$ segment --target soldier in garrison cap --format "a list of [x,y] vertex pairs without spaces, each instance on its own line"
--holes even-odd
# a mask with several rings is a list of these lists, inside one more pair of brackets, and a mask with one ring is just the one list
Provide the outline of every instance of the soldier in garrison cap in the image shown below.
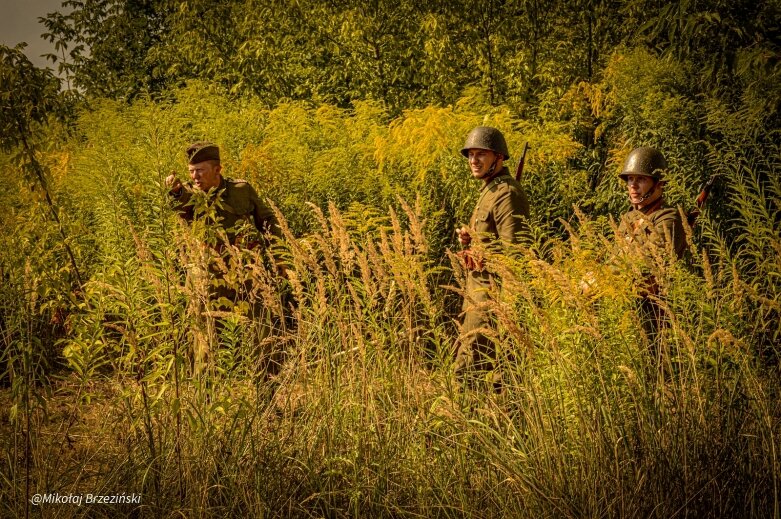
[[[664,178],[667,163],[662,153],[652,147],[639,147],[630,152],[618,177],[625,182],[631,207],[629,211],[622,215],[617,232],[617,238],[623,240],[632,253],[647,263],[659,259],[674,261],[682,258],[687,247],[685,233],[679,211],[675,208],[667,207],[664,202],[663,191],[665,183]],[[653,340],[663,320],[663,311],[651,296],[658,296],[658,286],[655,278],[649,274],[646,280],[641,307],[646,332]]]
[[218,224],[226,230],[230,243],[235,245],[237,237],[236,225],[244,221],[250,221],[263,237],[267,234],[281,236],[275,216],[269,207],[258,195],[254,188],[247,181],[223,177],[219,149],[215,144],[207,142],[197,142],[187,147],[188,169],[192,182],[185,187],[173,173],[165,181],[170,188],[169,195],[177,201],[176,208],[181,216],[187,221],[191,221],[196,217],[194,205],[190,203],[193,195],[193,188],[205,193],[211,201],[218,199],[215,209]]
[[[170,188],[169,193],[174,208],[186,222],[202,219],[210,226],[217,225],[225,234],[229,245],[241,245],[247,248],[266,247],[269,243],[268,236],[282,237],[276,218],[272,210],[259,196],[253,186],[244,180],[223,177],[219,147],[209,142],[195,142],[187,148],[188,169],[191,181],[183,184],[174,173],[166,178],[166,185]],[[215,254],[206,269],[198,272],[207,272],[210,305],[218,310],[228,310],[240,300],[239,288],[244,295],[250,293],[252,287],[245,283],[239,287],[228,286],[224,279],[224,262],[218,258],[226,253],[225,243],[218,238],[212,237],[210,244]],[[250,303],[249,316],[257,321],[264,311],[258,300],[253,298]],[[269,328],[258,323],[261,339],[269,333]],[[271,365],[264,362],[263,368],[268,371],[277,368],[275,359]],[[247,222],[254,228],[255,233],[248,233]],[[279,267],[282,275],[284,270]]]
[[463,258],[466,274],[465,298],[463,304],[464,319],[456,357],[456,373],[461,380],[491,379],[495,390],[500,390],[500,375],[496,367],[496,346],[484,333],[491,325],[491,318],[485,307],[489,301],[488,291],[495,277],[485,269],[482,259],[476,257],[469,248],[474,239],[489,247],[497,245],[518,243],[528,230],[529,205],[523,188],[510,174],[503,162],[511,158],[503,134],[496,128],[482,126],[473,129],[468,135],[460,154],[468,159],[472,177],[481,181],[480,196],[471,216],[469,226],[457,229],[458,240],[465,249],[459,254]]

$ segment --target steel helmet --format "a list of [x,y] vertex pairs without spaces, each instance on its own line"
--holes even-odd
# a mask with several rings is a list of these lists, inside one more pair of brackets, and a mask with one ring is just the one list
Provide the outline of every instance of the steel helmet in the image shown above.
[[622,180],[626,181],[628,175],[638,175],[651,177],[657,180],[661,180],[665,169],[667,168],[667,163],[662,153],[656,149],[651,147],[640,147],[631,151],[626,160],[623,168],[619,176]]
[[483,149],[492,151],[503,156],[505,160],[509,160],[510,156],[504,136],[498,129],[492,127],[480,126],[473,129],[468,135],[461,151],[462,156],[468,157],[468,149]]

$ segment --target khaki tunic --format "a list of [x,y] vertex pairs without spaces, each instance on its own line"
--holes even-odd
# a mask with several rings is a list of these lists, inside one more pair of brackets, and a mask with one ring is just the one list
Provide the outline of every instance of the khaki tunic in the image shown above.
[[[254,188],[245,180],[236,180],[223,177],[217,189],[211,193],[211,197],[216,196],[220,199],[209,202],[214,204],[214,221],[209,221],[210,225],[215,223],[225,229],[230,245],[236,245],[239,240],[243,240],[242,246],[251,247],[256,245],[267,246],[267,233],[279,237],[281,233],[275,215],[268,205],[260,199]],[[175,202],[174,207],[183,219],[190,222],[198,216],[195,206],[191,202],[195,193],[190,189],[183,188],[179,197],[170,193]],[[215,302],[223,298],[235,301],[238,293],[232,288],[228,287],[222,282],[210,283],[210,299]],[[237,227],[246,221],[251,221],[255,229],[259,232],[259,236],[239,236]],[[223,276],[215,261],[207,265],[211,277],[220,281]],[[223,250],[223,242],[212,244],[215,251],[220,255]]]
[[[665,207],[661,199],[643,210],[632,209],[622,216],[617,232],[617,237],[626,241],[632,255],[645,261],[645,269],[658,260],[666,261],[681,259],[686,251],[686,237],[679,211],[673,208]],[[656,338],[659,330],[666,325],[665,313],[654,297],[659,297],[659,288],[656,278],[646,270],[645,280],[641,288],[639,304],[642,325],[653,346],[652,353],[656,358],[660,353],[656,349]]]
[[[281,232],[276,218],[272,210],[258,195],[254,188],[247,182],[223,177],[217,189],[210,193],[209,205],[214,204],[214,218],[207,223],[218,225],[224,229],[231,245],[236,245],[240,240],[245,247],[259,246],[264,247],[268,245],[267,234],[281,237]],[[212,261],[205,268],[191,267],[187,282],[197,293],[207,292],[209,309],[226,311],[252,290],[251,282],[246,281],[239,286],[228,286],[223,279],[224,274],[216,261]],[[196,326],[194,346],[194,362],[196,372],[200,370],[214,343],[213,336],[222,326],[221,321],[205,316],[202,302],[196,298],[193,302],[193,311],[204,319]],[[270,316],[259,299],[252,298],[247,312],[252,320],[258,345],[271,333]],[[195,193],[191,187],[182,189],[179,196],[170,192],[174,208],[184,220],[189,221],[203,217],[192,203]],[[281,350],[268,347],[269,351],[258,351],[260,370],[267,372],[274,372],[281,362]],[[238,235],[238,229],[244,221],[250,221],[258,232],[258,236]],[[223,252],[223,243],[218,242],[211,245],[218,255]]]
[[[237,224],[247,220],[251,220],[256,229],[263,235],[269,233],[280,238],[281,235],[275,215],[268,205],[262,201],[253,187],[247,182],[243,180],[236,180],[223,177],[219,186],[216,191],[220,198],[216,205],[215,210],[218,224],[225,229],[231,244],[235,244],[236,236],[235,228]],[[182,189],[181,194],[177,199],[176,209],[185,220],[190,221],[194,220],[194,206],[190,204],[193,194],[190,190]]]
[[[490,248],[501,247],[502,244],[518,244],[528,232],[529,205],[524,191],[520,184],[510,176],[508,169],[504,167],[495,178],[482,186],[480,196],[470,219],[470,226],[476,233],[472,240],[478,240]],[[457,355],[456,369],[461,372],[468,369],[491,370],[496,356],[495,347],[481,331],[491,326],[490,316],[484,307],[489,300],[488,291],[495,276],[484,270],[474,270],[467,272],[464,302],[462,308],[464,315],[461,339]]]
[[640,255],[650,260],[655,256],[668,257],[678,259],[682,258],[687,246],[685,233],[680,215],[676,208],[665,207],[662,202],[645,210],[633,209],[622,215],[617,232],[618,236],[624,238],[636,251]]

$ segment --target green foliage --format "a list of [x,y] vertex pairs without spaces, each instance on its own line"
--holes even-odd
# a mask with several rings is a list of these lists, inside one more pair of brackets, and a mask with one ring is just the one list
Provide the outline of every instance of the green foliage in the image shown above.
[[[729,90],[735,74],[745,72],[745,62],[741,63],[738,57],[743,49],[775,69],[773,73],[777,76],[779,71],[777,62],[778,44],[778,23],[781,18],[781,11],[777,2],[758,2],[745,1],[731,2],[718,1],[698,2],[685,1],[659,5],[658,9],[648,13],[641,32],[653,47],[661,48],[666,53],[681,59],[692,60],[702,68],[702,75],[697,79]],[[776,55],[776,64],[772,64],[772,54]]]
[[47,57],[58,65],[58,72],[68,81],[68,87],[86,92],[92,96],[125,99],[133,98],[143,92],[160,91],[164,84],[156,70],[155,64],[147,59],[148,50],[163,38],[169,29],[165,22],[165,11],[171,4],[164,0],[64,0],[62,4],[64,12],[56,11],[40,19],[47,31],[42,36],[54,44],[56,54],[51,54]]
[[0,49],[0,79],[2,86],[0,93],[0,103],[2,107],[0,118],[0,148],[6,152],[13,150],[31,140],[33,134],[45,123],[58,107],[59,95],[58,97],[59,82],[50,71],[36,68],[27,58],[22,51],[24,44],[12,49],[3,45]]
[[60,70],[90,97],[133,98],[144,92],[157,93],[186,79],[208,78],[232,93],[253,93],[273,105],[281,101],[307,99],[344,107],[357,100],[380,99],[395,112],[410,106],[456,102],[466,86],[483,87],[492,105],[507,101],[526,114],[534,113],[536,97],[554,85],[595,77],[611,46],[632,35],[632,26],[622,27],[619,11],[607,2],[541,2],[537,0],[432,2],[326,2],[319,0],[291,2],[226,2],[199,0],[177,3],[162,0],[138,2],[94,1],[64,1],[62,10],[42,19],[47,29],[46,37],[55,43]]

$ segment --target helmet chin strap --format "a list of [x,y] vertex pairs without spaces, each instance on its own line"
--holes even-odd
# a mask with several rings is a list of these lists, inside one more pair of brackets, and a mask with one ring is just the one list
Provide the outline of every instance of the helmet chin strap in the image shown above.
[[644,202],[655,192],[658,182],[656,179],[653,184],[646,194],[643,195],[640,199],[640,203]]
[[485,178],[489,179],[493,176],[496,165],[499,159],[498,160],[498,156],[492,163],[487,173]]

